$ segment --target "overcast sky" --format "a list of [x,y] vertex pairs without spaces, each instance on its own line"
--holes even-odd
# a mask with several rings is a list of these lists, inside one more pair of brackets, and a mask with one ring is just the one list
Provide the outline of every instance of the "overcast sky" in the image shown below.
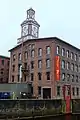
[[21,29],[20,25],[26,18],[26,10],[30,8],[31,6],[36,12],[36,19],[40,25],[40,37],[47,37],[56,36],[74,45],[79,48],[80,46],[80,0],[1,0],[0,3],[0,55],[10,56],[8,50],[15,46],[17,43],[17,38],[21,36]]

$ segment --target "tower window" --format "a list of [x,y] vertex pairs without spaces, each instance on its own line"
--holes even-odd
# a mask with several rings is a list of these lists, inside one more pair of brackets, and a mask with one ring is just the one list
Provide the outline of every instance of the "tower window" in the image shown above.
[[46,53],[47,55],[50,54],[50,47],[48,45],[46,48]]
[[20,80],[20,75],[18,75],[18,83]]
[[32,50],[31,53],[31,57],[34,57],[34,50]]
[[61,47],[57,46],[57,54],[60,54],[60,48]]
[[38,86],[38,95],[41,95],[41,86]]
[[27,50],[24,54],[26,60],[28,58],[28,54]]
[[78,76],[76,76],[76,82],[78,82]]
[[67,62],[67,70],[71,69],[70,68],[70,64],[71,63]]
[[77,59],[77,54],[75,54],[74,56],[75,62]]
[[66,55],[67,53],[67,58],[69,58],[69,50],[67,50]]
[[34,79],[34,75],[35,74],[31,73],[31,81],[35,80]]
[[65,50],[66,49],[62,48],[62,56],[65,56]]
[[67,74],[67,81],[71,80],[70,79],[70,74]]
[[72,72],[74,69],[74,64],[72,62],[71,67]]
[[41,68],[42,66],[42,61],[40,59],[38,62],[38,68]]
[[73,53],[72,51],[71,53],[71,59],[73,59],[74,58]]
[[47,80],[50,80],[50,72],[46,72],[47,78]]
[[31,69],[34,69],[34,61],[31,61]]
[[57,96],[60,96],[60,86],[57,86]]
[[14,82],[14,76],[12,76],[12,82]]
[[31,87],[31,92],[33,95],[33,87]]
[[74,75],[71,75],[72,82],[74,82]]
[[15,61],[16,57],[15,53],[13,56],[13,61]]
[[0,83],[3,83],[3,78],[0,78]]
[[65,73],[62,73],[62,79],[64,82],[65,78]]
[[78,65],[75,65],[75,72],[78,72]]
[[7,65],[8,67],[10,62],[8,61],[7,61]]
[[13,65],[13,73],[15,70],[15,65]]
[[21,53],[19,53],[18,59],[21,60]]
[[38,50],[38,56],[42,56],[42,49],[40,47]]
[[34,49],[35,45],[33,43],[32,45],[32,49]]
[[2,65],[4,65],[4,60],[2,60]]
[[49,68],[50,66],[50,59],[47,59],[46,62],[46,67]]
[[75,89],[76,88],[72,87],[72,93],[74,97],[75,95]]
[[38,73],[38,79],[41,80],[41,78],[42,74],[40,73]]
[[79,88],[77,86],[76,91],[77,96],[79,96]]
[[62,69],[65,69],[65,62],[66,61],[62,60]]

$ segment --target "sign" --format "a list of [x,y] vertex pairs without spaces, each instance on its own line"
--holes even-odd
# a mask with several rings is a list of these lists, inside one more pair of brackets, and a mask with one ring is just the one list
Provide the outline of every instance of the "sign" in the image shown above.
[[56,81],[59,81],[60,79],[60,57],[58,56],[56,56],[55,61],[55,77]]

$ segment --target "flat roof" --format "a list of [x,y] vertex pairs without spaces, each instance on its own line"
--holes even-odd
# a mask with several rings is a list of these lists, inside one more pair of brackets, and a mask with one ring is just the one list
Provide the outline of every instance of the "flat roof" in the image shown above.
[[[57,37],[44,37],[46,38],[41,38],[33,39],[29,39],[25,41],[24,40],[24,44],[27,42],[32,41],[45,40],[52,40],[52,39],[56,41],[58,40],[59,41],[66,44],[67,45],[74,48],[75,49],[79,51],[80,51],[80,49],[69,43]],[[22,44],[22,43],[18,45],[17,45],[13,48],[8,51],[10,52],[15,49],[21,46]],[[18,39],[20,39],[19,37]],[[26,37],[26,36],[25,35],[25,37]]]

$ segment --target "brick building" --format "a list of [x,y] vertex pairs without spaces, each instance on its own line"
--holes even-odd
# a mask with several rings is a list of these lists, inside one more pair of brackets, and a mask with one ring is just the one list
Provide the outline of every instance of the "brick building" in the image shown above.
[[9,66],[10,58],[5,56],[0,55],[0,83],[8,83],[9,79]]
[[21,36],[22,37],[18,38],[18,45],[10,50],[10,65],[9,82],[12,83],[20,83],[22,82],[27,83],[31,83],[32,87],[31,86],[31,91],[34,96],[39,96],[42,98],[48,98],[46,97],[53,98],[59,98],[63,99],[65,96],[69,96],[72,98],[79,98],[80,96],[80,49],[79,49],[64,41],[56,37],[42,38],[38,38],[39,36],[39,25],[35,20],[35,12],[32,8],[27,11],[27,18],[21,25]]

